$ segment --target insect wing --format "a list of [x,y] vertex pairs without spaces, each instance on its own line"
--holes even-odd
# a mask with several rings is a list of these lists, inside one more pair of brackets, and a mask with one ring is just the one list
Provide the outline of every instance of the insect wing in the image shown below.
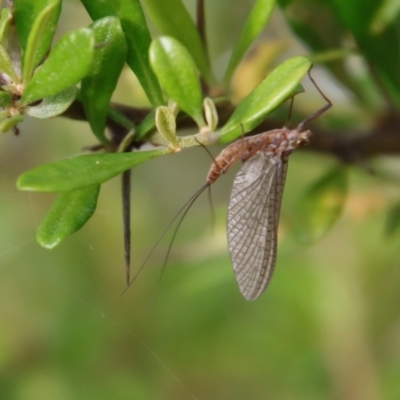
[[287,167],[287,159],[273,156],[265,152],[260,152],[246,162],[235,177],[230,199],[228,215],[228,240],[231,258],[237,281],[241,292],[247,300],[253,300],[260,296],[267,286],[275,267],[277,244],[277,233],[280,209]]

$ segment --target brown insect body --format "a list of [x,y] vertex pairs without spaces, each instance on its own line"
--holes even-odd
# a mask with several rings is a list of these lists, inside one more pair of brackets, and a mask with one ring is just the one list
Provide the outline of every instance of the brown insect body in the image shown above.
[[223,150],[215,159],[215,161],[211,166],[207,176],[207,183],[212,184],[218,179],[220,175],[226,173],[240,158],[243,162],[247,161],[259,152],[266,152],[276,156],[280,155],[286,157],[295,149],[307,143],[311,135],[309,130],[302,132],[299,129],[300,125],[292,130],[285,128],[272,130],[252,136],[246,137],[231,144]]

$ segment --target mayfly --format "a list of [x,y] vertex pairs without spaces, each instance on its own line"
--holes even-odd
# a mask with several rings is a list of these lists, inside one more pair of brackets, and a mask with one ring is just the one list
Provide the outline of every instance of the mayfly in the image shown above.
[[277,236],[281,204],[289,156],[295,149],[308,143],[312,131],[303,129],[309,122],[317,118],[329,109],[333,105],[330,101],[322,92],[309,73],[310,80],[327,103],[313,114],[298,124],[295,129],[284,128],[271,130],[257,135],[246,137],[231,144],[222,151],[215,159],[208,173],[206,182],[189,200],[175,216],[154,246],[139,271],[143,268],[151,254],[173,222],[181,215],[171,240],[163,266],[164,270],[174,240],[181,223],[192,205],[204,190],[210,187],[220,176],[228,171],[237,160],[241,159],[244,164],[235,177],[230,198],[228,213],[228,242],[231,259],[237,282],[242,295],[248,300],[254,300],[260,296],[266,288],[272,276],[276,262],[277,246]]

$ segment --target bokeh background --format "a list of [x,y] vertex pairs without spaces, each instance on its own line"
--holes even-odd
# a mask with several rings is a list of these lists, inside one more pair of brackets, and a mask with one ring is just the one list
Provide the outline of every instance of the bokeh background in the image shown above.
[[[55,197],[50,194],[20,192],[15,189],[16,178],[24,171],[40,164],[75,155],[85,146],[96,142],[85,123],[58,118],[50,121],[25,120],[18,138],[9,133],[0,138],[0,398],[20,400],[139,399],[197,399],[201,400],[244,399],[303,400],[322,399],[367,400],[400,398],[400,233],[384,236],[388,208],[400,197],[397,180],[384,180],[359,167],[349,167],[350,183],[347,200],[341,217],[324,238],[311,246],[299,245],[291,227],[296,215],[296,206],[307,187],[336,163],[335,158],[302,151],[291,156],[282,209],[278,260],[273,280],[264,295],[255,302],[245,302],[238,290],[230,263],[226,239],[226,212],[234,171],[221,178],[213,188],[215,220],[213,225],[207,197],[203,196],[191,210],[178,235],[161,280],[161,270],[171,233],[158,247],[135,283],[125,294],[122,227],[120,181],[115,179],[102,186],[97,212],[86,226],[52,251],[41,248],[35,241],[35,230]],[[161,158],[141,165],[133,171],[132,196],[132,262],[134,271],[138,269],[163,230],[180,207],[204,181],[211,159],[202,149],[189,149],[181,154]],[[231,45],[252,2],[219,0],[208,11],[209,36],[216,38],[210,45],[217,70],[226,65]],[[369,121],[335,81],[320,69],[315,75],[335,105],[330,114],[337,120],[350,118],[358,128]],[[286,54],[306,54],[291,35],[278,11],[260,43],[286,47]],[[91,23],[79,1],[65,1],[58,35]],[[125,70],[114,100],[134,105],[144,105],[145,101],[130,71]],[[399,175],[399,159],[383,157],[370,162]],[[297,106],[311,111],[320,106],[321,99],[311,90]],[[246,91],[246,82],[240,79],[236,89]],[[193,12],[193,2],[186,3]]]

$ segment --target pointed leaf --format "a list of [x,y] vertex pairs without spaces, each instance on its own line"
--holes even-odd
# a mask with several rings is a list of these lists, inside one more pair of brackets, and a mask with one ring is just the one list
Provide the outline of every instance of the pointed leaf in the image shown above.
[[211,70],[210,64],[201,39],[197,28],[193,20],[181,0],[170,0],[166,1],[152,0],[143,0],[150,16],[154,22],[161,30],[163,34],[174,37],[187,48],[195,62],[198,69],[209,83],[214,81]]
[[8,8],[4,8],[1,10],[0,23],[0,44],[1,42],[2,44],[5,33],[7,30],[9,25],[13,18],[11,10]]
[[299,203],[299,209],[297,210],[298,218],[296,225],[297,238],[301,243],[310,244],[318,240],[325,235],[341,214],[347,195],[348,178],[346,168],[340,167],[331,170],[309,188],[304,196]]
[[[344,51],[343,44],[343,39],[347,34],[346,30],[339,20],[337,13],[336,14],[330,1],[326,1],[302,0],[300,7],[303,12],[298,12],[299,2],[292,0],[278,0],[281,9],[284,13],[286,20],[297,37],[301,39],[313,52],[319,55],[328,52],[339,49]],[[316,63],[325,63],[327,68],[332,72],[334,76],[354,93],[360,100],[365,102],[366,98],[362,88],[349,73],[348,69],[343,61],[343,53],[340,59],[331,59],[328,61],[314,59],[314,54],[312,60]],[[315,23],[315,21],[322,21],[321,17],[323,14],[323,23]]]
[[276,0],[257,0],[245,22],[238,41],[235,47],[225,74],[224,82],[228,83],[237,66],[250,46],[265,27],[271,15],[276,3]]
[[153,110],[149,112],[139,125],[137,127],[135,133],[135,139],[139,139],[143,137],[150,132],[155,128],[155,111],[153,108]]
[[103,143],[107,142],[104,133],[107,113],[109,108],[109,103],[114,90],[125,62],[126,54],[126,43],[124,34],[119,20],[115,17],[106,17],[95,22],[91,25],[96,41],[100,46],[95,49],[91,68],[89,73],[83,80],[81,86],[81,98],[85,111],[86,116],[93,131],[99,140]]
[[170,111],[171,111],[175,118],[178,116],[180,110],[179,109],[179,105],[172,99],[168,99],[167,106]]
[[176,122],[175,117],[172,111],[168,107],[164,106],[159,106],[156,110],[156,115],[155,120],[157,129],[172,146],[172,147],[180,150],[179,144],[176,135]]
[[19,123],[23,121],[23,116],[19,114],[6,118],[0,121],[0,132],[7,132],[13,128]]
[[394,23],[399,14],[400,10],[400,0],[384,0],[382,4],[379,7],[371,23],[370,28],[372,33],[377,34],[382,32],[390,25]]
[[78,189],[87,186],[102,183],[123,172],[141,163],[170,152],[168,149],[159,149],[161,150],[140,151],[129,153],[96,154],[84,155],[73,158],[58,161],[48,164],[42,165],[24,173],[18,178],[17,187],[21,190],[27,190],[47,192],[60,192]]
[[398,31],[398,24],[389,25],[378,35],[371,32],[371,22],[378,12],[382,1],[370,0],[330,0],[335,13],[339,18],[344,27],[348,29],[352,34],[360,50],[370,64],[374,66],[374,70],[380,78],[380,82],[383,84],[395,103],[400,107],[400,76],[398,67],[400,64],[400,43]]
[[[29,34],[24,54],[23,69],[23,81],[25,86],[27,86],[33,73],[34,69],[40,62],[42,58],[37,58],[40,54],[39,50],[42,45],[43,41],[47,36],[48,25],[53,23],[54,20],[57,20],[59,14],[60,2],[57,0],[53,0],[39,13],[34,21]],[[50,43],[48,43],[48,44],[50,48]]]
[[160,86],[151,68],[150,68],[148,51],[151,42],[151,38],[142,8],[139,0],[116,0],[110,1],[88,0],[81,0],[92,19],[95,20],[109,16],[115,16],[119,18],[126,37],[127,49],[128,49],[127,58],[127,62],[130,67],[138,78],[146,94],[153,106],[162,105],[164,102]]
[[205,125],[202,110],[202,93],[194,62],[190,55],[184,46],[175,39],[171,37],[164,36],[158,38],[153,41],[150,47],[150,59],[151,65],[161,84],[165,89],[173,100],[177,102],[180,108],[193,118],[200,128]]
[[68,108],[76,98],[77,90],[75,86],[73,86],[53,96],[44,98],[38,105],[34,106],[28,106],[24,108],[24,113],[32,117],[40,119],[45,119],[53,117],[59,115],[68,109]]
[[12,61],[10,57],[2,45],[0,43],[0,71],[5,73],[6,74],[15,82],[19,82],[20,80],[15,71]]
[[131,129],[124,137],[120,143],[119,144],[117,150],[117,152],[126,152],[131,144],[135,135],[135,129]]
[[28,44],[28,38],[31,32],[33,26],[40,13],[49,5],[55,3],[55,11],[51,13],[51,17],[46,20],[46,25],[40,40],[35,56],[34,63],[36,67],[40,61],[44,58],[50,47],[61,10],[61,0],[14,0],[15,14],[15,19],[17,27],[19,39],[22,49],[26,52]]
[[93,33],[90,29],[84,28],[67,34],[61,38],[44,63],[37,71],[32,78],[25,90],[21,100],[23,104],[29,104],[43,98],[53,96],[68,88],[76,84],[86,76],[90,68],[94,50],[94,37]]
[[[135,125],[122,111],[109,107],[107,114],[108,117],[116,122],[128,130],[136,128],[135,127]],[[79,94],[78,92],[78,96],[79,98]]]
[[300,82],[311,66],[311,62],[306,57],[298,56],[290,59],[286,61],[272,71],[263,82],[262,82],[241,102],[225,125],[221,129],[218,133],[221,142],[226,143],[252,130],[264,120],[268,114],[293,94]]
[[214,102],[211,98],[207,97],[205,97],[203,103],[204,113],[208,128],[209,127],[212,133],[213,132],[215,131],[218,125],[218,121],[219,119],[217,109]]
[[78,230],[88,221],[95,211],[100,187],[99,185],[92,185],[81,189],[60,193],[54,202],[50,210],[37,229],[36,238],[38,243],[42,246],[49,249],[53,248],[61,242],[65,238]]

